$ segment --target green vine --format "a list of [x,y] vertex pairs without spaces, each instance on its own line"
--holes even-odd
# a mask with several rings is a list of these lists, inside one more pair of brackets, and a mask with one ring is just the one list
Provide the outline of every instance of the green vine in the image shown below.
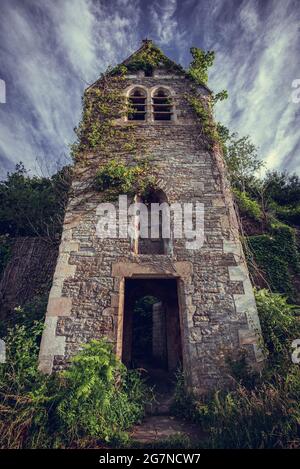
[[125,63],[125,66],[128,71],[132,71],[143,70],[147,73],[149,72],[153,72],[153,69],[158,67],[163,66],[169,70],[179,71],[183,72],[183,68],[172,61],[165,56],[161,50],[150,41],[147,41],[144,46],[140,51],[133,55],[131,59]]
[[[300,259],[294,229],[278,222],[276,225],[273,225],[271,233],[253,236],[247,238],[251,252],[258,266],[264,272],[266,279],[272,290],[278,292],[286,294],[291,301],[295,300],[295,291],[293,285],[293,279],[294,275],[300,272]],[[249,266],[251,269],[251,261]]]
[[84,160],[85,156],[85,152],[92,149],[101,152],[102,156],[109,157],[112,149],[116,148],[119,154],[123,152],[126,153],[130,152],[135,155],[140,151],[144,150],[142,138],[137,139],[135,136],[133,127],[128,123],[127,128],[116,125],[116,120],[130,114],[131,110],[127,102],[123,92],[126,78],[126,68],[120,66],[117,75],[108,72],[102,76],[96,85],[88,89],[83,98],[83,112],[81,121],[79,125],[75,130],[77,136],[77,140],[71,147],[71,153],[75,161]]
[[107,198],[113,200],[120,194],[126,194],[130,196],[137,195],[145,197],[149,191],[156,186],[156,180],[155,176],[149,174],[150,169],[148,160],[141,160],[130,167],[121,161],[116,159],[112,159],[107,164],[103,166],[97,171],[95,180],[97,189],[100,191],[106,191]]
[[208,78],[208,72],[209,68],[213,65],[215,57],[214,51],[208,51],[206,52],[199,48],[193,47],[190,50],[193,59],[190,65],[188,72],[189,77],[193,79],[196,83],[201,85],[203,84],[207,84]]
[[[228,92],[223,90],[216,94],[212,94],[206,99],[200,96],[196,86],[191,93],[187,95],[187,100],[194,110],[200,121],[202,129],[202,137],[205,141],[209,149],[211,149],[215,143],[222,144],[222,139],[218,129],[218,125],[215,124],[213,117],[213,110],[215,105],[218,101],[222,101],[228,98]],[[214,64],[215,54],[212,50],[206,52],[198,48],[193,47],[190,49],[193,59],[188,70],[187,75],[193,80],[196,85],[206,85],[208,78],[208,70]]]

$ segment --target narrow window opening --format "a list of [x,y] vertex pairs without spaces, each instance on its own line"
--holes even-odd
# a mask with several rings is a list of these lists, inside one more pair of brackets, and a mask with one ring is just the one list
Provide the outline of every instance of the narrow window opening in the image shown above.
[[158,90],[155,94],[152,99],[152,106],[153,110],[154,120],[165,121],[170,121],[172,118],[173,110],[171,98],[169,94],[164,90]]
[[150,67],[146,69],[145,72],[145,77],[152,77],[153,75],[153,69],[154,68]]
[[151,204],[162,204],[167,201],[166,195],[161,190],[157,189],[153,189],[147,194],[147,198],[141,198],[141,202],[145,204],[147,208],[148,212],[148,231],[147,229],[148,236],[147,238],[139,237],[138,242],[137,254],[156,254],[165,255],[169,254],[170,250],[170,238],[163,238],[163,223],[167,223],[168,221],[166,218],[164,221],[164,216],[161,210],[159,211],[158,226],[155,227],[158,231],[158,237],[152,237],[151,224]]
[[129,103],[130,111],[128,115],[128,119],[131,120],[144,121],[146,117],[146,97],[145,93],[141,90],[133,90],[130,95],[129,98]]

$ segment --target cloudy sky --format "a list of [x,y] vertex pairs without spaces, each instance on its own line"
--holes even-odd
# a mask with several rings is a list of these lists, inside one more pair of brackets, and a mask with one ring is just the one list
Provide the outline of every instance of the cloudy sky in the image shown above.
[[81,98],[84,88],[95,80],[108,65],[120,62],[139,47],[141,40],[146,37],[153,39],[169,57],[187,67],[190,61],[189,48],[193,46],[216,50],[216,62],[210,74],[209,86],[216,91],[226,88],[230,96],[228,102],[218,104],[217,117],[225,124],[242,135],[249,135],[258,147],[267,167],[300,172],[300,104],[292,101],[292,82],[300,78],[300,42],[299,38],[300,0],[4,0],[0,0],[0,78],[6,82],[6,104],[0,104],[0,173],[2,177],[21,160],[34,173],[41,165],[44,171],[53,171],[57,161],[62,161],[68,154],[68,144],[74,140],[73,128],[79,121],[81,109]]

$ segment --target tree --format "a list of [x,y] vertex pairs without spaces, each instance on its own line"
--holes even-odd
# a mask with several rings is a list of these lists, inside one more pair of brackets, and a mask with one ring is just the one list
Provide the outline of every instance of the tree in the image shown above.
[[232,185],[244,192],[249,188],[254,185],[257,179],[256,176],[257,171],[263,166],[263,162],[259,159],[256,146],[251,141],[249,136],[241,137],[234,133],[226,137],[226,132],[223,131],[223,139],[225,147],[224,157],[228,168]]
[[13,173],[8,173],[7,180],[0,182],[0,217],[1,221],[0,230],[0,235],[7,234],[11,236],[48,236],[52,237],[59,233],[61,229],[63,216],[70,182],[70,170],[67,166],[50,178],[34,176],[30,177],[22,162],[20,162]]
[[284,172],[274,171],[270,171],[266,173],[265,181],[268,186],[268,192],[270,197],[277,203],[281,205],[296,205],[300,203],[300,179],[298,175],[294,174],[288,174],[285,170]]

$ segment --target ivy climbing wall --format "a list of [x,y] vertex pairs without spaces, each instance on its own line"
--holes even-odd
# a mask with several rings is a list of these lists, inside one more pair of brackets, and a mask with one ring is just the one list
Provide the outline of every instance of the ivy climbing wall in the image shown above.
[[[77,130],[78,140],[73,147],[75,162],[72,190],[66,213],[58,261],[50,294],[47,314],[40,354],[40,369],[47,373],[64,368],[82,344],[94,338],[105,337],[115,345],[116,353],[122,358],[125,282],[126,278],[172,278],[177,280],[178,290],[183,366],[189,386],[200,394],[228,383],[226,356],[236,356],[241,349],[246,350],[250,364],[257,366],[263,359],[259,346],[260,329],[253,292],[238,235],[237,224],[220,148],[215,138],[214,127],[210,112],[210,91],[205,85],[197,84],[181,69],[170,62],[156,58],[151,64],[151,74],[145,65],[145,57],[132,56],[130,60],[101,78],[85,92],[83,118]],[[131,201],[135,195],[143,197],[153,187],[163,192],[168,203],[204,203],[204,245],[198,250],[186,249],[186,239],[174,239],[167,254],[137,254],[129,238],[99,239],[96,233],[98,203],[109,201],[115,203],[118,216],[117,195],[127,193]],[[166,88],[172,100],[173,114],[171,121],[154,121],[151,111],[151,96],[160,87]],[[126,98],[134,87],[140,87],[146,93],[146,121],[132,121],[127,118]],[[200,114],[195,107],[195,98],[202,103]]]

